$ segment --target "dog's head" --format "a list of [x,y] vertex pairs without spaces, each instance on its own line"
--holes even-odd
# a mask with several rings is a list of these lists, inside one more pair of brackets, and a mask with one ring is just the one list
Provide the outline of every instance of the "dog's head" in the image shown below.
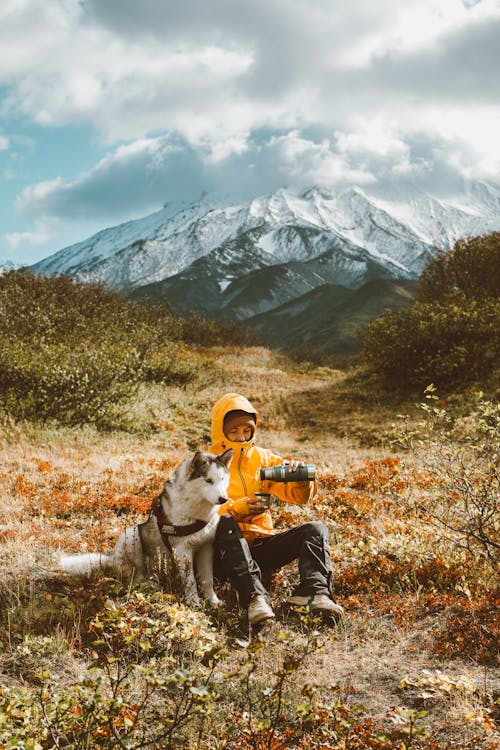
[[198,490],[202,495],[205,500],[215,505],[216,504],[224,503],[227,499],[227,490],[230,478],[229,469],[234,453],[233,449],[229,449],[218,455],[196,451],[189,465],[187,477],[188,481],[197,481],[199,485]]

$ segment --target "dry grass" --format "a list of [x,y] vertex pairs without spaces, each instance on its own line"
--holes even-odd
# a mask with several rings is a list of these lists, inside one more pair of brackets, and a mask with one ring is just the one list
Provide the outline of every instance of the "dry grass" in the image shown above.
[[[318,463],[321,488],[315,505],[309,508],[281,507],[276,514],[278,527],[320,517],[331,527],[332,553],[337,573],[337,596],[347,610],[346,622],[335,628],[320,626],[325,649],[312,655],[296,675],[296,688],[313,679],[317,688],[334,689],[336,697],[348,706],[363,705],[360,715],[388,731],[398,726],[400,708],[428,709],[429,738],[415,738],[415,749],[465,748],[472,750],[494,747],[493,696],[498,694],[499,678],[486,632],[498,635],[500,626],[493,616],[493,598],[489,622],[481,618],[477,604],[491,593],[491,578],[445,540],[441,540],[412,505],[411,499],[424,491],[427,478],[422,473],[403,474],[399,457],[390,453],[390,440],[399,406],[375,394],[360,393],[344,373],[322,367],[301,367],[264,348],[199,350],[199,357],[214,361],[208,381],[186,388],[145,386],[131,409],[136,432],[101,434],[92,429],[66,429],[4,424],[1,435],[0,504],[0,561],[4,572],[0,586],[2,621],[0,672],[4,685],[31,684],[36,667],[29,647],[23,646],[23,638],[50,638],[33,650],[43,651],[41,665],[70,683],[87,665],[73,648],[84,639],[89,622],[112,592],[102,580],[90,591],[85,582],[69,583],[56,572],[59,553],[110,548],[121,530],[141,516],[166,477],[192,449],[208,445],[211,404],[227,391],[243,392],[262,414],[259,442],[281,453]],[[234,607],[234,599],[226,592],[228,609],[215,622],[232,646],[226,656],[227,668],[245,662],[246,654],[238,643],[247,636],[244,618]],[[281,622],[299,641],[308,631],[283,603],[297,575],[293,565],[274,578],[272,597]],[[464,639],[484,638],[483,650],[471,641],[469,650],[447,649],[446,629],[456,608],[469,608],[470,616]],[[278,668],[284,647],[272,637],[259,657],[262,680]],[[428,688],[417,684],[426,671],[448,675],[450,682]],[[72,595],[75,603],[73,611],[67,608]],[[404,677],[414,684],[400,687]],[[459,687],[461,676],[469,688]]]

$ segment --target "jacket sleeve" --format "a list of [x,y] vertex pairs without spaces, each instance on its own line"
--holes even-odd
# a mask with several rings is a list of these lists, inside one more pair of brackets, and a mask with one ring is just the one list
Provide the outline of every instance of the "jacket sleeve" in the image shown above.
[[220,505],[218,509],[219,514],[228,514],[232,516],[237,520],[239,520],[249,515],[248,499],[247,497],[242,497],[237,499],[230,499],[226,502]]
[[[286,502],[302,505],[309,503],[314,497],[317,491],[317,485],[316,481],[292,482],[276,482],[265,480],[263,483],[263,491],[271,493]],[[266,449],[259,449],[261,453],[262,464],[262,468],[265,468],[283,463],[284,458]]]

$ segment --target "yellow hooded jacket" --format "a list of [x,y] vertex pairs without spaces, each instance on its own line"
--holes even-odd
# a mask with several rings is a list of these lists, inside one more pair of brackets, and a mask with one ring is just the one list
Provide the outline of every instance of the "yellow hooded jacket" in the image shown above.
[[230,448],[234,449],[234,457],[230,466],[230,482],[228,490],[229,501],[220,506],[220,514],[228,513],[237,520],[243,535],[250,543],[261,537],[274,534],[272,518],[270,511],[251,516],[248,513],[248,499],[260,491],[274,494],[284,501],[296,504],[307,504],[316,493],[316,482],[281,483],[260,479],[260,469],[283,463],[283,459],[269,450],[254,446],[255,433],[250,441],[242,443],[229,441],[223,431],[224,416],[230,411],[241,410],[255,415],[256,425],[260,416],[249,401],[241,395],[230,393],[222,397],[213,407],[211,432],[212,440],[210,452],[218,454]]

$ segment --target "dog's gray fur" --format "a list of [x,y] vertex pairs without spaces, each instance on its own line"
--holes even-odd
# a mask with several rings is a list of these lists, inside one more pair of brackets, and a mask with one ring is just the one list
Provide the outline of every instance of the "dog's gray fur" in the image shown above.
[[[191,603],[200,603],[195,573],[195,567],[203,597],[213,606],[218,606],[220,602],[213,589],[213,543],[217,526],[220,518],[217,506],[226,499],[229,480],[229,466],[233,456],[231,448],[218,456],[198,451],[180,465],[170,480],[166,483],[160,496],[160,508],[174,526],[188,525],[199,519],[207,523],[202,529],[186,536],[169,536],[169,543],[174,555],[184,590],[184,597]],[[109,554],[95,553],[68,556],[61,558],[60,565],[67,573],[88,574],[99,568],[107,568],[119,575],[134,575],[136,580],[145,577],[148,561],[167,551],[155,516],[151,515],[147,521],[125,530],[119,538],[114,549]]]

